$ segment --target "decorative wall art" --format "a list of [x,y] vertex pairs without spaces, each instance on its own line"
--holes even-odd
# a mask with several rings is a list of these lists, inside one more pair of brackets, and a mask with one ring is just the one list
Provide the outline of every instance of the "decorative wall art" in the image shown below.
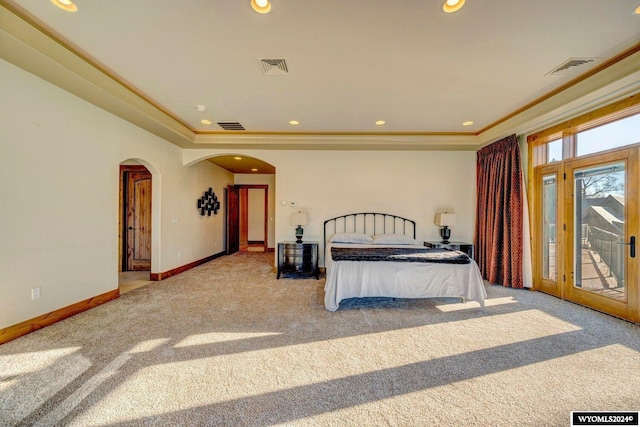
[[197,200],[197,207],[201,216],[206,216],[204,215],[211,216],[212,211],[216,216],[220,208],[220,203],[216,195],[211,187],[203,193],[202,197]]

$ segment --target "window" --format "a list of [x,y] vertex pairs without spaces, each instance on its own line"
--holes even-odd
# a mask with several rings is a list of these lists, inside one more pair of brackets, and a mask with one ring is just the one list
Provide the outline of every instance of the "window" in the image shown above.
[[640,143],[640,113],[617,121],[609,123],[581,132],[576,135],[576,155],[581,156],[637,143]]
[[557,139],[547,143],[547,163],[557,162],[562,160],[562,151],[563,147],[562,143],[562,139]]
[[576,158],[630,146],[640,143],[640,93],[633,96],[595,111],[554,126],[550,128],[528,136],[527,141],[530,148],[530,158],[533,167],[566,161]]
[[534,289],[538,290],[632,321],[640,321],[640,278],[635,257],[636,237],[640,235],[640,189],[637,184],[640,180],[640,93],[618,102],[529,136],[527,140],[529,147],[532,218],[532,257]]

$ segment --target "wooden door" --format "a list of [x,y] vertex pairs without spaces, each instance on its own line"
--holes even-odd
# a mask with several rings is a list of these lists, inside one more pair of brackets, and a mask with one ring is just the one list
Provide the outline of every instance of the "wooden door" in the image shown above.
[[239,189],[234,186],[228,186],[227,197],[228,198],[227,203],[227,254],[238,252],[240,247],[239,224]]
[[124,198],[125,204],[124,231],[125,264],[125,270],[151,270],[151,182],[152,184],[151,174],[147,171],[139,170],[133,171],[125,172],[125,189],[126,193]]

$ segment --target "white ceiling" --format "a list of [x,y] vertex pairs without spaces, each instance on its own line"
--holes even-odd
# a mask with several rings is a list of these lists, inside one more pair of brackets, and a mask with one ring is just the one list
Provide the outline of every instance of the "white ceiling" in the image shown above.
[[[600,58],[579,70],[582,74],[640,43],[640,15],[633,14],[640,0],[467,0],[461,11],[449,15],[442,11],[443,0],[374,0],[362,1],[330,0],[317,1],[271,0],[272,12],[263,16],[252,11],[249,0],[74,0],[79,9],[76,13],[63,12],[47,0],[2,1],[60,39],[63,44],[91,59],[196,134],[225,133],[216,122],[240,122],[249,134],[266,135],[285,133],[333,134],[475,134],[482,132],[577,77],[547,75],[553,69],[571,58]],[[258,58],[285,58],[290,72],[286,75],[264,75]],[[207,106],[206,112],[197,112],[196,104]],[[201,125],[200,119],[211,119],[213,125]],[[386,125],[376,126],[375,120],[386,120]],[[469,127],[461,124],[470,119],[475,123]],[[290,125],[289,120],[299,120],[299,126]]]

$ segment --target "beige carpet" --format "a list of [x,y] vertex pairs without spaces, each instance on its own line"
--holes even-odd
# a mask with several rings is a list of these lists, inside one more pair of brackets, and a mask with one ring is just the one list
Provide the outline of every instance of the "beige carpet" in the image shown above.
[[119,273],[119,289],[121,294],[127,293],[132,290],[148,284],[152,282],[150,278],[150,271],[126,271]]
[[570,410],[640,410],[640,327],[540,293],[488,286],[488,307],[480,308],[476,303],[424,300],[357,301],[332,314],[323,308],[323,279],[276,279],[272,268],[274,253],[245,252],[218,259],[161,282],[155,282],[124,294],[121,298],[0,346],[0,425],[129,426],[151,425],[220,426],[476,426],[568,426]]

